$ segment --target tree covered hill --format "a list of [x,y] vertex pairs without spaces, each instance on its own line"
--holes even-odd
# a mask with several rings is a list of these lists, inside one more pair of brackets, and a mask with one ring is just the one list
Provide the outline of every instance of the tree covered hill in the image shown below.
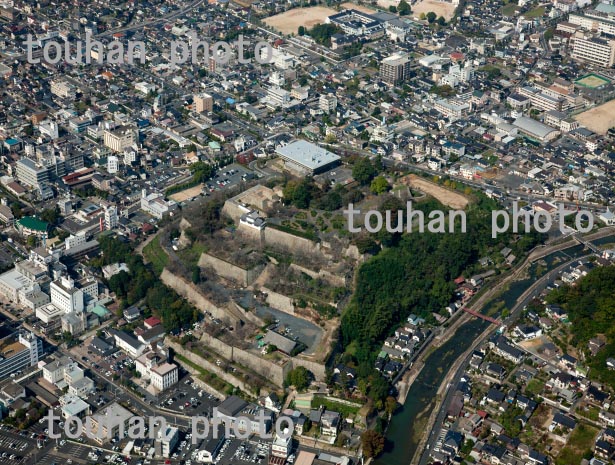
[[588,341],[598,335],[604,335],[607,339],[606,346],[599,351],[596,356],[589,356],[587,362],[591,370],[590,376],[615,387],[615,372],[606,369],[606,358],[615,357],[615,266],[596,267],[585,276],[581,278],[573,285],[564,286],[549,293],[546,299],[548,303],[559,305],[567,311],[571,324],[568,328],[571,333],[570,343],[588,355]]
[[[463,274],[468,275],[483,271],[477,264],[478,258],[497,254],[501,248],[508,246],[519,257],[540,242],[541,235],[535,232],[515,236],[511,233],[491,239],[491,211],[498,208],[497,204],[481,194],[477,194],[477,201],[466,208],[467,229],[464,234],[457,226],[454,233],[417,232],[400,234],[397,238],[383,237],[382,233],[375,233],[373,238],[388,246],[361,266],[357,274],[355,292],[342,317],[341,332],[343,346],[355,360],[361,374],[368,375],[373,366],[376,350],[389,335],[413,313],[433,320],[432,312],[440,312],[451,302],[455,288],[453,280]],[[447,208],[433,199],[416,204],[415,208],[428,212],[436,209],[446,212]]]

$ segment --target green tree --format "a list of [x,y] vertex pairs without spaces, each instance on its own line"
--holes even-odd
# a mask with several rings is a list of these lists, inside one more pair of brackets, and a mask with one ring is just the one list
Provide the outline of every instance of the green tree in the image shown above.
[[440,26],[444,26],[446,23],[446,21],[444,17],[443,16],[439,16],[441,17],[438,17],[437,21]]
[[198,284],[200,281],[200,268],[196,265],[195,265],[192,270],[192,274],[191,279],[194,284]]
[[430,24],[434,23],[437,17],[436,13],[432,12],[428,12],[426,16],[426,18],[429,24]]
[[302,391],[306,389],[309,385],[312,378],[311,374],[304,366],[299,366],[290,371],[287,376],[285,382],[285,386],[294,386],[298,391]]
[[300,36],[304,36],[306,34],[306,30],[304,26],[299,26],[298,29],[298,35]]
[[208,180],[213,176],[215,171],[213,167],[207,163],[199,161],[190,165],[190,170],[193,175],[193,179],[195,183],[199,184]]
[[352,175],[354,179],[362,185],[368,185],[376,176],[377,172],[374,166],[368,157],[362,157],[357,160],[353,167],[352,171]]
[[388,191],[390,188],[390,186],[384,176],[376,176],[371,183],[370,188],[371,192],[375,194],[381,194]]
[[56,223],[61,216],[61,212],[59,207],[56,204],[55,208],[51,208],[43,210],[40,215],[41,220],[51,224],[56,224]]
[[401,0],[397,8],[398,11],[401,16],[409,15],[411,12],[411,8],[409,4],[408,4],[406,0]]
[[308,208],[313,197],[313,194],[317,189],[311,178],[306,177],[300,181],[289,181],[283,189],[284,202],[287,204],[291,204],[298,208],[304,209]]
[[373,458],[378,456],[384,450],[385,440],[384,436],[380,433],[374,430],[366,430],[361,436],[361,442],[363,454],[366,458]]

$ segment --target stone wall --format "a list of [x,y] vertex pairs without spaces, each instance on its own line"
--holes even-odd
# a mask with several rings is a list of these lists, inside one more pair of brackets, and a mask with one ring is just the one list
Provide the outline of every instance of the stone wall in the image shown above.
[[[168,345],[174,349],[176,353],[184,357],[193,363],[212,373],[216,374],[217,376],[230,384],[238,387],[243,391],[251,395],[255,395],[253,389],[248,385],[231,374],[227,373],[215,364],[200,356],[186,349],[182,346],[175,342],[168,341]],[[224,394],[223,397],[227,397]]]
[[330,285],[336,287],[345,287],[347,284],[345,278],[334,274],[326,270],[314,271],[293,263],[289,267],[295,270],[306,274],[314,279],[321,279],[326,282]]
[[176,291],[180,295],[200,310],[210,312],[214,317],[224,321],[232,325],[239,325],[240,317],[231,314],[224,309],[218,307],[205,297],[195,285],[172,273],[165,268],[160,277],[163,283]]
[[231,263],[208,253],[203,253],[199,259],[198,266],[204,268],[211,267],[215,272],[215,273],[224,278],[245,287],[251,285],[258,277],[263,268],[262,266],[257,266],[250,269],[246,269]]
[[294,315],[295,313],[295,307],[292,298],[275,292],[271,290],[266,287],[262,287],[261,291],[267,294],[266,303],[271,307],[289,314]]
[[299,366],[302,366],[313,373],[316,380],[321,382],[325,381],[326,375],[325,365],[317,362],[312,361],[299,357],[292,358],[293,369]]
[[285,368],[288,363],[283,363],[280,365],[265,359],[258,355],[239,348],[233,347],[216,338],[204,333],[199,340],[205,345],[213,350],[229,361],[238,363],[255,372],[276,385],[281,387],[289,369]]
[[265,359],[259,354],[238,348],[230,346],[222,341],[207,334],[203,334],[200,339],[203,344],[231,362],[235,362],[257,373],[278,386],[282,387],[287,374],[295,367],[302,366],[311,371],[314,375],[317,381],[324,381],[326,376],[325,371],[325,366],[319,363],[304,359],[300,357],[290,357],[285,360],[278,363]]
[[265,245],[284,249],[292,253],[301,253],[307,255],[315,254],[322,255],[321,249],[319,244],[311,240],[269,227],[266,227],[264,231],[264,241]]

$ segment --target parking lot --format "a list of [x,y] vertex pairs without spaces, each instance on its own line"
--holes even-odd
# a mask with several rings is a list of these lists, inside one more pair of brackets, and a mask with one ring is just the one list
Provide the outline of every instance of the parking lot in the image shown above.
[[36,441],[29,438],[29,436],[22,436],[16,433],[8,431],[7,427],[3,426],[0,432],[0,464],[18,464],[25,463],[28,454],[34,449],[36,449]]
[[89,340],[83,344],[72,348],[71,352],[74,356],[76,361],[90,368],[102,377],[108,380],[112,379],[113,375],[123,375],[128,377],[132,376],[131,370],[134,366],[134,362],[123,351],[117,351],[110,355],[102,357],[88,349]]
[[210,417],[214,408],[219,404],[221,400],[209,394],[193,384],[193,379],[189,376],[180,380],[176,388],[162,394],[158,396],[159,408],[164,408],[168,410],[173,410],[186,415],[195,416],[205,416]]
[[240,165],[236,164],[232,164],[223,168],[219,169],[214,178],[207,182],[205,186],[208,192],[211,192],[225,188],[231,188],[241,183],[241,182],[250,180],[254,176],[251,171]]

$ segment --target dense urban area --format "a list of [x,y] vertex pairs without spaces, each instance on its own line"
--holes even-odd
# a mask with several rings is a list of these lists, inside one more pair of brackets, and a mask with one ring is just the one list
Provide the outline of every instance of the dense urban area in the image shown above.
[[[201,465],[450,465],[605,465],[615,463],[615,242],[615,0],[324,0],[142,0],[116,1],[0,0],[0,465]],[[146,419],[142,437],[129,434],[138,419]],[[212,426],[207,435],[195,428],[195,419]],[[80,434],[78,420],[90,426],[95,435]]]

